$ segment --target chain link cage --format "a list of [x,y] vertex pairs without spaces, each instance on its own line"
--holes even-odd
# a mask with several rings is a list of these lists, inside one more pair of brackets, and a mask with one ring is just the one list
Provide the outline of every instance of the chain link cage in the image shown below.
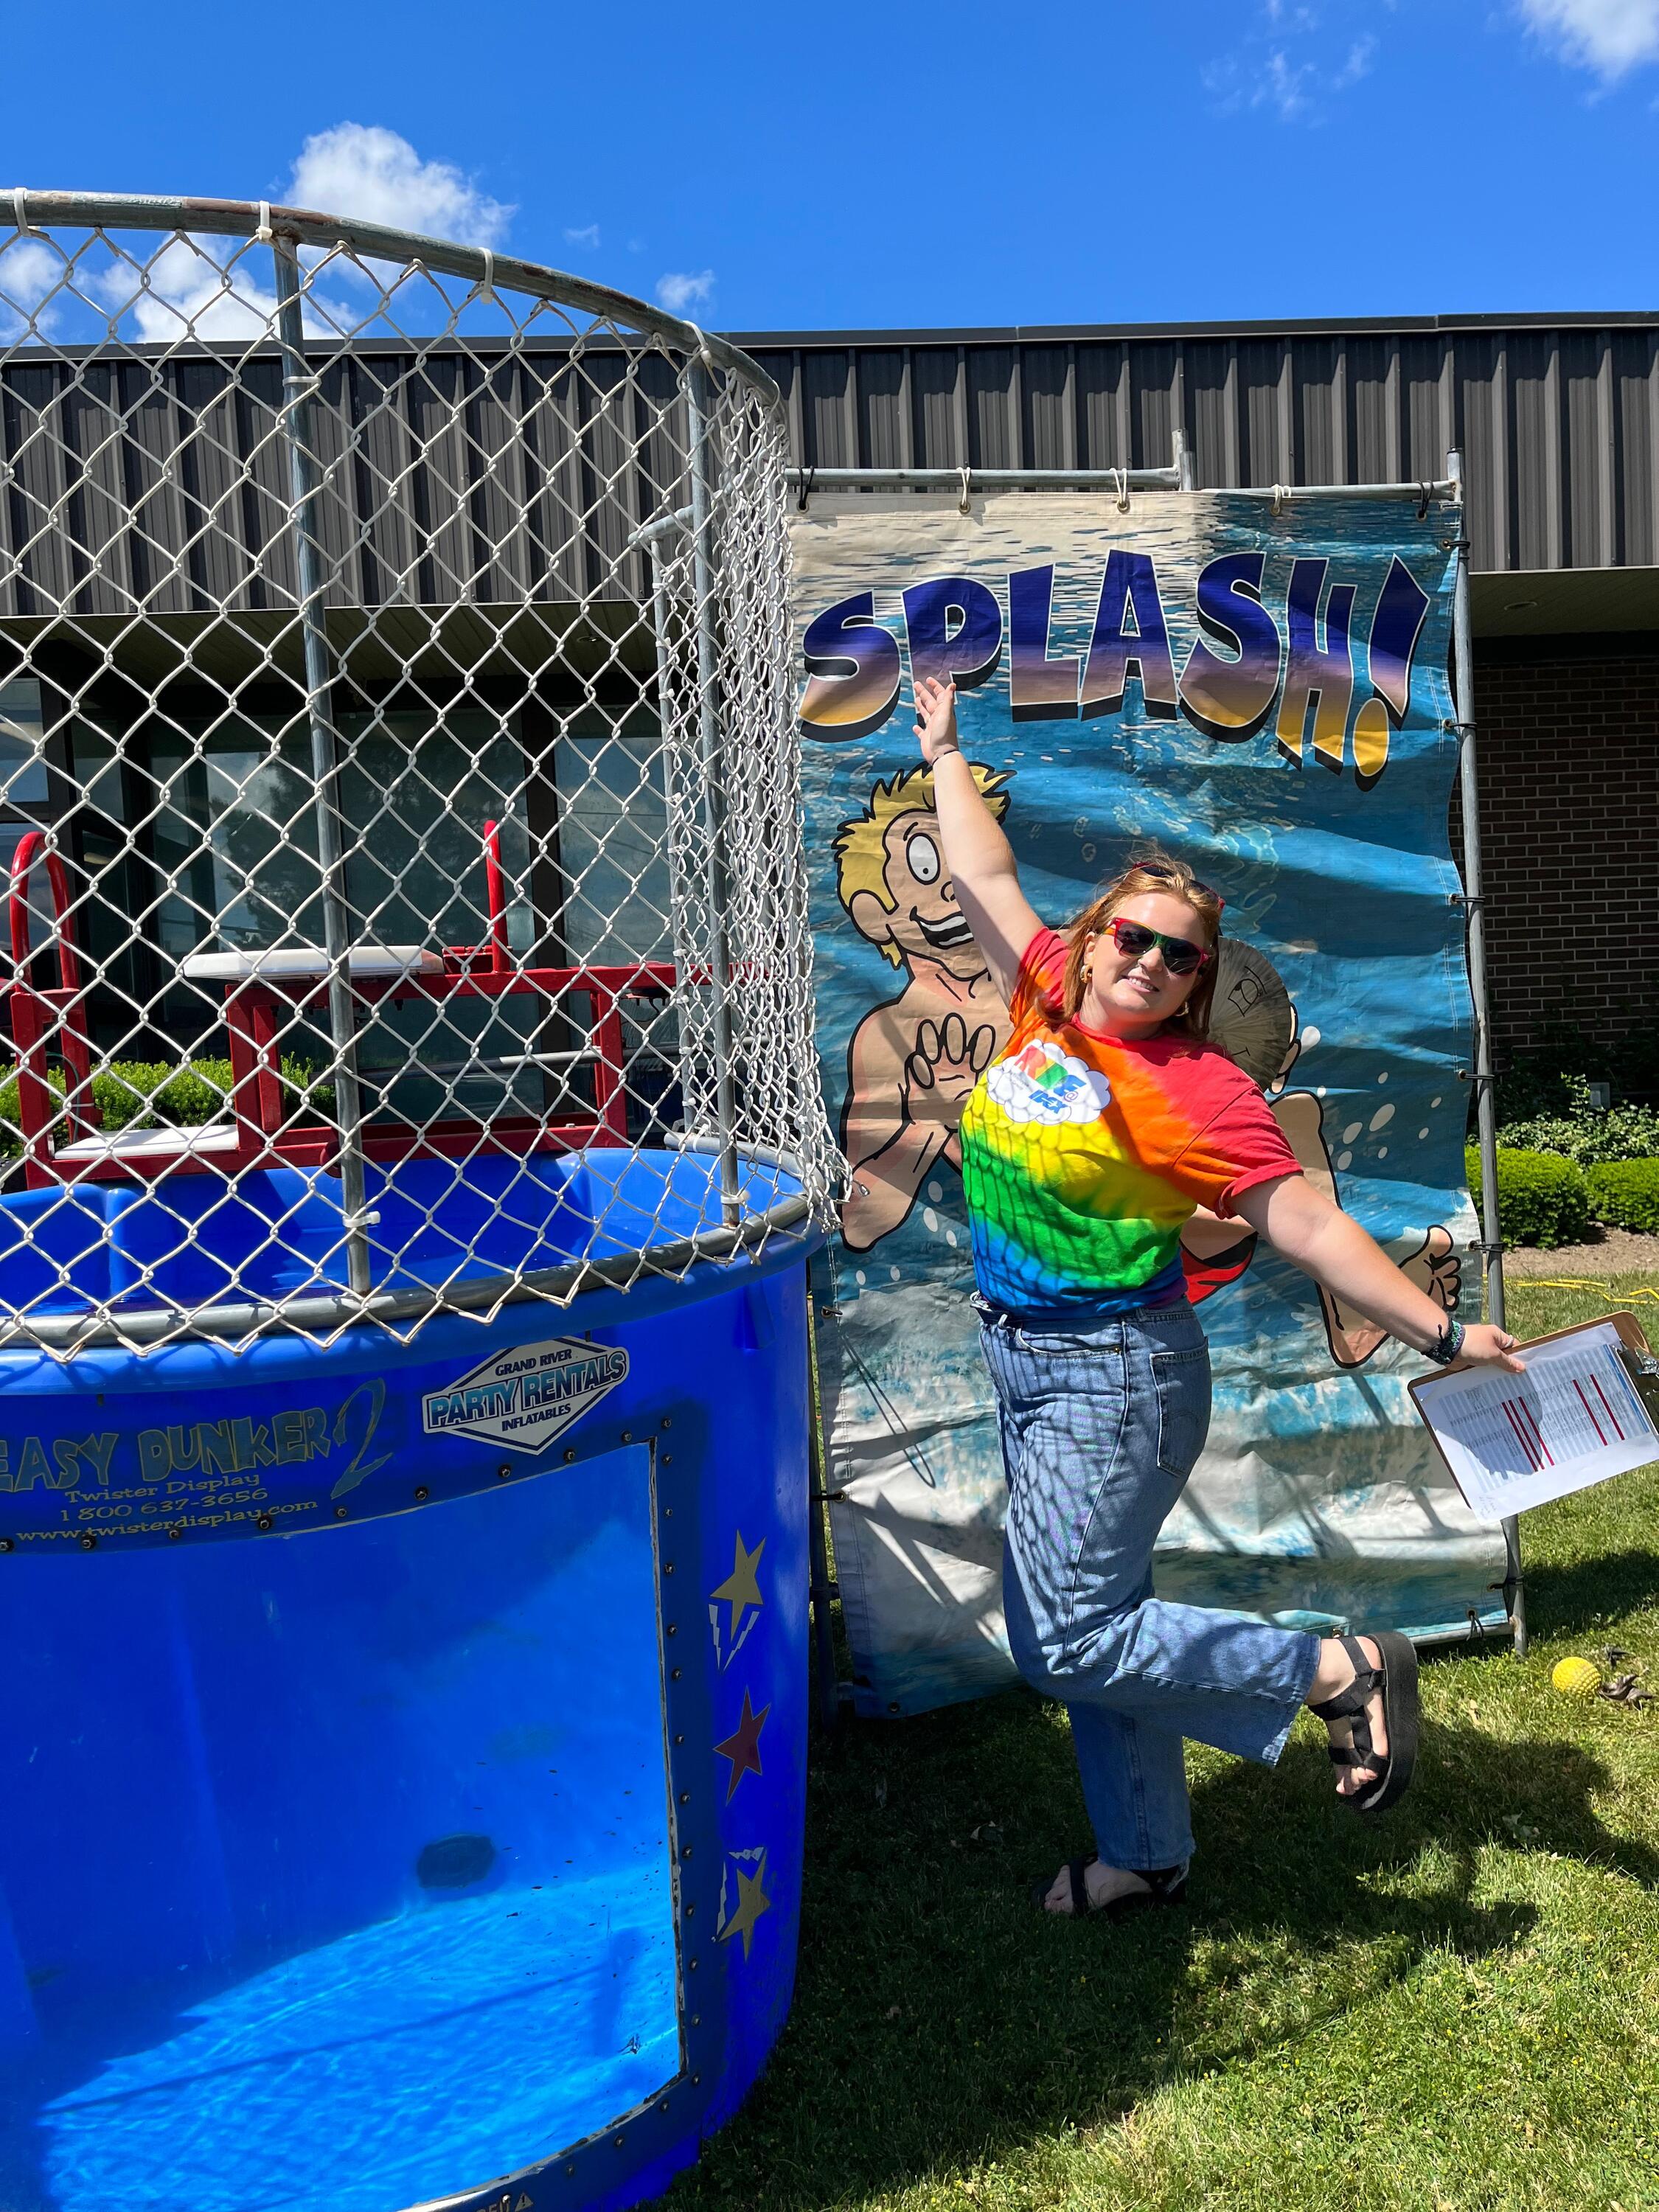
[[0,244],[0,845],[8,903],[0,1098],[0,1339],[67,1358],[88,1343],[149,1347],[203,1334],[240,1346],[277,1328],[322,1340],[368,1322],[405,1341],[436,1310],[490,1314],[512,1297],[556,1300],[812,1233],[840,1176],[817,1077],[788,641],[784,435],[776,389],[738,349],[625,296],[506,257],[296,210],[232,203],[18,192]]

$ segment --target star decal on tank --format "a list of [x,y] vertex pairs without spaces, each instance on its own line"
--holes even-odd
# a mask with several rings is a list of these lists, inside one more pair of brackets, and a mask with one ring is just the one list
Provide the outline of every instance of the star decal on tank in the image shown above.
[[[757,1570],[767,1540],[763,1537],[752,1551],[746,1549],[740,1529],[735,1533],[733,1565],[731,1574],[709,1594],[709,1620],[718,1665],[723,1670],[747,1639],[757,1620],[764,1601],[758,1584]],[[722,1620],[721,1607],[727,1608],[726,1619]]]
[[757,1747],[760,1735],[771,1708],[769,1704],[757,1714],[754,1711],[747,1686],[744,1691],[742,1716],[733,1734],[713,1747],[717,1754],[732,1761],[726,1802],[729,1802],[744,1775],[750,1772],[760,1775],[763,1770]]
[[[737,1935],[742,1937],[744,1960],[748,1960],[755,1926],[762,1915],[771,1909],[773,1900],[763,1890],[767,1851],[763,1847],[730,1853],[736,1885],[736,1904],[733,1909],[728,1889],[728,1875],[723,1872],[720,1912],[716,1931],[718,1940],[724,1942]],[[740,1861],[752,1863],[756,1871],[748,1875]]]

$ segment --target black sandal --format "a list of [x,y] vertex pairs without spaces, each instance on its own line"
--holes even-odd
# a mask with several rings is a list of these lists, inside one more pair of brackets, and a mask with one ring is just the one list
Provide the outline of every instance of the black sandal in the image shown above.
[[[1389,1808],[1404,1794],[1413,1772],[1419,1741],[1419,1705],[1416,1654],[1409,1639],[1395,1632],[1375,1632],[1380,1663],[1373,1668],[1357,1638],[1346,1634],[1340,1640],[1356,1670],[1355,1680],[1345,1690],[1310,1709],[1322,1721],[1346,1720],[1352,1722],[1351,1743],[1328,1745],[1329,1759],[1339,1768],[1368,1768],[1377,1778],[1370,1789],[1342,1799],[1359,1814],[1374,1814]],[[1386,1753],[1376,1753],[1367,1710],[1369,1699],[1381,1691],[1389,1747]]]
[[[1086,1869],[1099,1861],[1097,1853],[1069,1861],[1066,1869],[1071,1886],[1072,1918],[1095,1915],[1111,1921],[1127,1918],[1143,1910],[1178,1905],[1184,1901],[1188,1875],[1186,1864],[1157,1870],[1133,1869],[1147,1886],[1145,1891],[1128,1893],[1098,1907],[1088,1898]],[[1039,1878],[1030,1885],[1030,1895],[1039,1909],[1046,1911],[1045,1899],[1054,1882],[1052,1878]]]

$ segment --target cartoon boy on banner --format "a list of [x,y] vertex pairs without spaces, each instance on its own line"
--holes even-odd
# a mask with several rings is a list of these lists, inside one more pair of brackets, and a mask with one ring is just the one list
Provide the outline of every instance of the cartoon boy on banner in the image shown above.
[[[1008,1017],[945,874],[929,772],[921,768],[875,784],[864,812],[842,824],[835,840],[839,896],[855,928],[906,976],[901,995],[865,1014],[851,1038],[841,1141],[854,1178],[841,1221],[848,1250],[864,1251],[902,1225],[929,1172],[941,1157],[960,1171],[957,1128],[968,1096],[1008,1032]],[[1000,820],[1006,811],[1006,776],[975,763],[973,776]]]
[[[918,769],[875,782],[863,812],[842,823],[835,838],[838,897],[856,930],[906,977],[900,995],[868,1010],[852,1033],[841,1139],[852,1177],[840,1224],[848,1250],[863,1254],[904,1224],[927,1179],[941,1160],[960,1172],[957,1127],[967,1097],[1007,1036],[1008,1018],[945,873],[928,771]],[[1304,1172],[1340,1206],[1341,1200],[1323,1129],[1323,1103],[1313,1092],[1283,1089],[1303,1047],[1296,1009],[1276,969],[1251,945],[1224,939],[1211,1033],[1261,1087]],[[1255,1234],[1199,1209],[1182,1236],[1188,1297],[1200,1304],[1243,1277],[1257,1249]],[[1439,1224],[1401,1242],[1401,1267],[1449,1311],[1455,1310],[1462,1273],[1449,1231]],[[1344,1369],[1363,1364],[1386,1340],[1384,1332],[1321,1291],[1322,1314],[1333,1359]],[[1000,822],[1008,813],[1010,775],[973,763],[973,775]]]

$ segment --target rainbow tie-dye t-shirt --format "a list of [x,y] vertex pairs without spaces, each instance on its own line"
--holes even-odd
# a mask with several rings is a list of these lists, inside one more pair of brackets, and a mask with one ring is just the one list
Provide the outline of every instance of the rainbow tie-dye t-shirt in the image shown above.
[[1011,1010],[1014,1029],[1007,1050],[982,1075],[965,1106],[960,1130],[963,1174],[979,1291],[989,1304],[1011,1314],[1097,1317],[1183,1296],[1178,1233],[1199,1203],[1226,1217],[1241,1190],[1301,1169],[1255,1084],[1218,1048],[1175,1034],[1138,1041],[1111,1038],[1064,1019],[1059,1009],[1066,941],[1046,928],[1026,948]]

